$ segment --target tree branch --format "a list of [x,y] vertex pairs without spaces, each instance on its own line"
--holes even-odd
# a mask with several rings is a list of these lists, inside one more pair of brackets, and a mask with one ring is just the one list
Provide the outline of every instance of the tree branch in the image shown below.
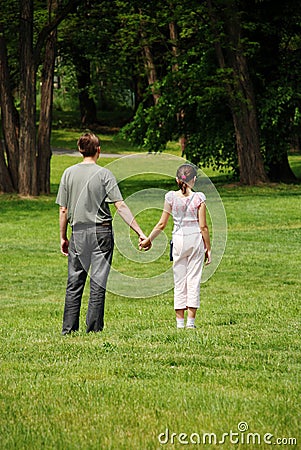
[[57,11],[56,18],[55,16],[54,20],[45,26],[43,28],[39,34],[34,50],[34,59],[36,69],[39,64],[40,57],[41,51],[49,34],[58,27],[61,22],[67,17],[67,15],[76,10],[77,6],[81,4],[83,0],[70,0],[61,11]]

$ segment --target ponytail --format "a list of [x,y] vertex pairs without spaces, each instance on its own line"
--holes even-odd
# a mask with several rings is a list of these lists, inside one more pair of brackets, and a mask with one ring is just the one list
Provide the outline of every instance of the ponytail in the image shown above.
[[184,196],[186,194],[187,188],[187,184],[184,182],[179,180],[178,183],[178,185]]
[[186,194],[188,182],[197,176],[197,171],[196,167],[191,164],[183,164],[178,168],[176,176],[177,176],[177,183],[179,187],[183,194],[184,195]]

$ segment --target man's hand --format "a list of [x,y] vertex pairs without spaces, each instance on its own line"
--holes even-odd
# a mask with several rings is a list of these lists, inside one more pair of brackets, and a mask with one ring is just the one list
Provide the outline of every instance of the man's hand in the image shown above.
[[68,256],[68,251],[69,243],[68,239],[61,239],[61,252],[64,256]]
[[142,249],[146,251],[150,249],[152,246],[152,244],[149,238],[146,237],[143,239],[142,240],[140,235],[139,242],[139,250],[143,250]]

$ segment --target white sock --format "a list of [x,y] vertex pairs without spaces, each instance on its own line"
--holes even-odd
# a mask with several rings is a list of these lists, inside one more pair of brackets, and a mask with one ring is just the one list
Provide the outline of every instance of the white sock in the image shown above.
[[195,323],[195,318],[188,318],[187,320],[186,327],[194,327]]
[[177,328],[184,328],[184,318],[182,319],[180,318],[176,318],[177,326]]

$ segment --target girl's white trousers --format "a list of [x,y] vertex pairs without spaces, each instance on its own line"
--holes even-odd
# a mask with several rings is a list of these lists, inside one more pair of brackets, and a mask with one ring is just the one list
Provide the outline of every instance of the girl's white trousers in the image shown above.
[[185,309],[189,307],[196,308],[200,308],[200,286],[204,257],[204,245],[201,233],[200,231],[191,234],[177,233],[173,234],[173,263],[174,285],[174,309]]

